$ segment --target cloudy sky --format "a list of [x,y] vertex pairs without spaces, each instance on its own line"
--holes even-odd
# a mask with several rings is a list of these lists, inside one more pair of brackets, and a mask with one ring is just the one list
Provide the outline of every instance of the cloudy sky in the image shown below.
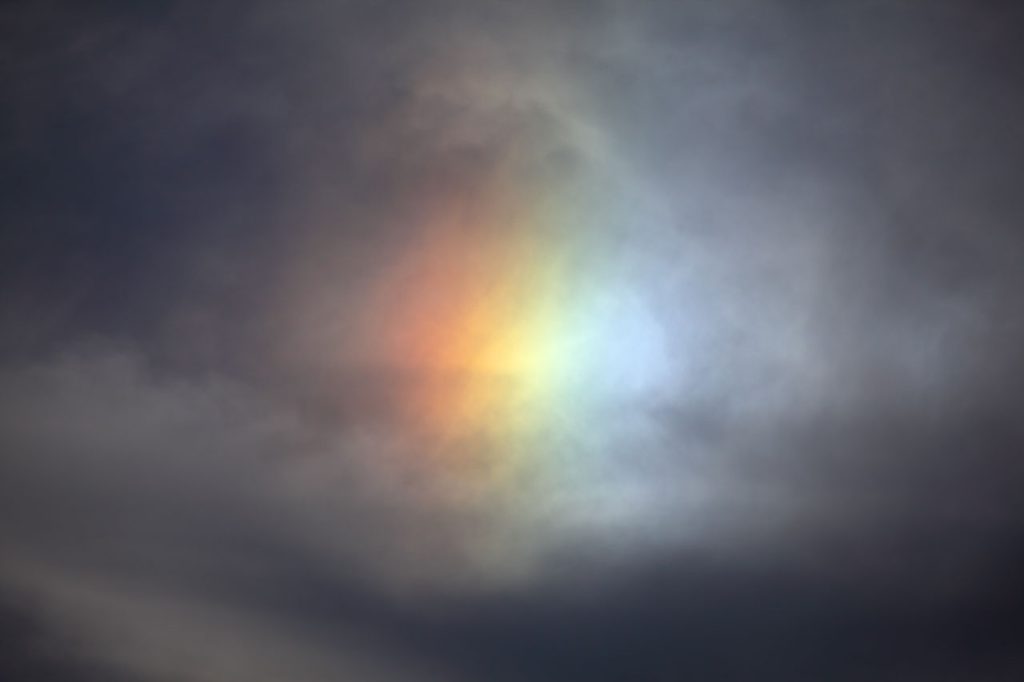
[[33,0],[0,7],[0,678],[15,680],[181,682],[566,682],[711,680],[897,682],[1007,682],[1024,677],[1024,306],[1024,92],[1018,67],[1023,13],[1014,2],[729,0],[149,2]]

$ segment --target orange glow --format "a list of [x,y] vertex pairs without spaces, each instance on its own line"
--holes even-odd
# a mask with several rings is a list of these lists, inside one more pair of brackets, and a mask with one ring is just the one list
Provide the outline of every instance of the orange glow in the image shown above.
[[415,388],[407,393],[404,410],[413,421],[433,435],[448,438],[526,426],[536,405],[554,386],[559,374],[558,328],[567,294],[565,262],[558,249],[544,248],[535,234],[518,228],[513,219],[502,225],[466,210],[447,210],[429,221],[422,237],[390,271],[380,292],[380,308],[388,312],[378,350],[414,377]]

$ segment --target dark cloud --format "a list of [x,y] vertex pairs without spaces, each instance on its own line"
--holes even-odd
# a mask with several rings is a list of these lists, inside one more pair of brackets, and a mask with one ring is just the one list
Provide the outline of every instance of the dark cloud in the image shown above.
[[[1024,445],[1021,195],[1022,96],[1015,82],[1021,12],[1011,3],[596,2],[76,3],[8,3],[0,12],[0,170],[6,188],[0,206],[0,678],[87,680],[868,680],[1012,680],[1021,676]],[[588,281],[624,281],[610,301],[648,325],[613,329],[622,357],[646,357],[627,400],[598,404],[577,431],[524,446],[560,464],[552,478],[514,470],[509,486],[493,486],[495,445],[483,439],[443,448],[410,434],[394,408],[418,378],[382,362],[372,328],[392,295],[378,283],[422,242],[421,225],[438,207],[467,206],[497,188],[515,198],[599,217],[576,230],[614,254]],[[483,242],[506,226],[472,225]]]

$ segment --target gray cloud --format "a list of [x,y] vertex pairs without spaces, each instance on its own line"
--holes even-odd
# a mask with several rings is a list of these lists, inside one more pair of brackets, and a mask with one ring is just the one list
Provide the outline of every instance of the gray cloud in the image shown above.
[[[3,171],[10,189],[0,208],[0,672],[45,679],[559,680],[694,679],[1004,680],[1019,677],[1021,501],[1021,242],[1017,228],[1021,98],[1013,84],[1017,9],[1001,3],[735,3],[368,3],[222,4],[20,3],[2,9]],[[506,183],[532,198],[558,191],[576,209],[600,215],[611,257],[599,276],[625,282],[615,301],[641,301],[663,343],[658,383],[589,416],[590,428],[538,449],[565,465],[552,480],[521,474],[516,486],[493,488],[479,443],[441,454],[399,428],[394,406],[410,377],[369,362],[363,328],[382,276],[416,240],[426,210]],[[439,455],[467,457],[475,466],[431,467]]]

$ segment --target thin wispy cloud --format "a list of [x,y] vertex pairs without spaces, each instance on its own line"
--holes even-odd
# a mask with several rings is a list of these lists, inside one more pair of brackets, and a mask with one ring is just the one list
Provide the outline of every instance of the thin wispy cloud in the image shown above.
[[731,2],[321,3],[15,3],[0,11],[4,93],[0,270],[0,672],[21,680],[665,680],[672,679],[1009,680],[1019,676],[1021,491],[1021,241],[1017,228],[1021,98],[1013,84],[1017,11],[1007,4]]

